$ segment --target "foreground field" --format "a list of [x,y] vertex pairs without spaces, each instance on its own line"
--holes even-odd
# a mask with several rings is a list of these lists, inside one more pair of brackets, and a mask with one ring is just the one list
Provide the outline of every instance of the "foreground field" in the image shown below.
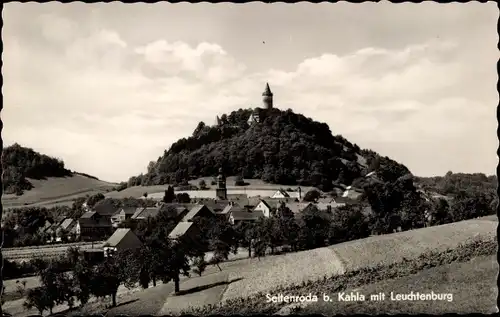
[[79,174],[76,174],[70,177],[56,178],[49,178],[45,180],[36,180],[28,179],[33,184],[34,188],[25,192],[20,197],[12,194],[2,196],[2,201],[4,208],[15,208],[29,206],[39,206],[65,204],[71,203],[76,198],[87,195],[92,195],[98,193],[104,193],[116,186],[116,184],[90,178]]
[[[309,305],[294,313],[303,314],[321,314],[329,316],[337,314],[416,314],[424,312],[430,314],[461,313],[459,314],[478,313],[490,314],[497,312],[496,302],[498,293],[496,282],[498,271],[498,265],[495,255],[486,257],[479,257],[464,263],[454,263],[434,268],[428,269],[416,274],[397,279],[393,279],[360,287],[354,290],[365,295],[367,300],[363,302],[348,302],[338,301],[338,293],[328,294],[335,299],[331,302],[320,301]],[[412,291],[423,293],[453,293],[452,301],[391,301],[389,292],[400,293],[407,293]],[[385,301],[370,301],[370,294],[378,294],[381,292],[385,293]]]
[[391,234],[371,237],[365,239],[355,240],[335,245],[330,247],[336,252],[347,270],[353,270],[371,265],[382,264],[387,264],[401,261],[404,258],[411,259],[429,250],[442,251],[450,248],[454,248],[468,239],[474,237],[489,237],[494,238],[496,235],[497,221],[484,220],[488,218],[481,218],[414,230]]

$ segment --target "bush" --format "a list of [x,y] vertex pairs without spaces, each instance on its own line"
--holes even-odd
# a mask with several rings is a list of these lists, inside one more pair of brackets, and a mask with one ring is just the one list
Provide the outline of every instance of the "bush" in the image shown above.
[[247,184],[244,181],[244,180],[242,176],[237,176],[235,180],[235,186],[244,186]]

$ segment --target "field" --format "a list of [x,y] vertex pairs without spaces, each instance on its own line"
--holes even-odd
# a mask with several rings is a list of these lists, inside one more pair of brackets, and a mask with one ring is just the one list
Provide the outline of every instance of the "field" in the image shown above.
[[[424,312],[428,314],[464,313],[478,313],[489,314],[497,312],[496,306],[497,294],[496,278],[498,273],[498,264],[495,256],[479,257],[464,263],[453,263],[425,270],[413,275],[363,286],[356,289],[359,293],[364,294],[368,301],[362,302],[346,302],[338,301],[338,294],[329,294],[334,298],[334,302],[322,302],[312,303],[296,313],[301,314],[321,314],[329,316],[337,314],[351,314],[355,313],[362,314],[416,314]],[[407,293],[411,291],[425,293],[449,293],[453,294],[452,302],[444,301],[390,301],[390,292],[399,293]],[[385,301],[369,301],[369,294],[378,294],[380,291],[385,293]]]
[[34,188],[25,192],[20,197],[12,194],[2,196],[2,201],[4,208],[16,208],[30,206],[43,206],[52,205],[71,204],[73,200],[79,197],[87,195],[92,195],[98,193],[104,193],[108,190],[111,190],[116,184],[106,182],[83,176],[83,175],[76,174],[70,177],[56,178],[49,178],[45,180],[36,180],[28,179],[33,184]]
[[104,242],[84,242],[63,244],[55,245],[37,246],[17,248],[13,248],[3,249],[2,253],[5,259],[14,260],[18,261],[38,257],[47,257],[58,256],[66,253],[68,248],[69,247],[73,246],[77,247],[82,250],[86,249],[97,248],[101,248]]

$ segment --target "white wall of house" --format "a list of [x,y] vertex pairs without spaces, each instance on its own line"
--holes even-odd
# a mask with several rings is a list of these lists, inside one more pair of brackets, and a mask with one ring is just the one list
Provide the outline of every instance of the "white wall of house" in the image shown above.
[[254,211],[262,211],[263,215],[268,218],[270,217],[270,210],[266,205],[265,203],[261,201],[254,209]]

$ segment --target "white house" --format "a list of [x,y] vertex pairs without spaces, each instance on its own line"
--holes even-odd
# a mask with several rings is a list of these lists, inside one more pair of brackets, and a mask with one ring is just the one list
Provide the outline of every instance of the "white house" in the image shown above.
[[271,197],[272,198],[278,199],[283,198],[290,198],[290,195],[284,190],[282,189],[280,189],[274,193]]
[[262,212],[263,216],[267,218],[269,218],[271,214],[271,208],[267,202],[263,200],[260,200],[260,201],[255,207],[253,210]]

